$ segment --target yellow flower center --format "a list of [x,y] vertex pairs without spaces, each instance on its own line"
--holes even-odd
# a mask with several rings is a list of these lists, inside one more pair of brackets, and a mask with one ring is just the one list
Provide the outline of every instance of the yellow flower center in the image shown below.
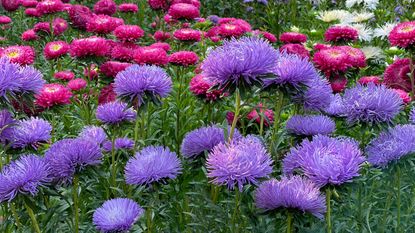
[[233,30],[237,27],[234,25],[228,24],[224,26],[226,27],[225,28],[229,30]]
[[16,58],[21,54],[17,51],[12,51],[6,54],[8,55],[5,55],[9,58]]
[[414,26],[410,25],[408,25],[402,28],[401,29],[402,32],[410,32],[414,30],[415,29]]
[[45,92],[52,93],[57,92],[59,88],[53,87],[47,87],[46,89],[45,87]]
[[58,44],[54,44],[51,46],[51,50],[53,51],[57,51],[62,48],[62,45]]

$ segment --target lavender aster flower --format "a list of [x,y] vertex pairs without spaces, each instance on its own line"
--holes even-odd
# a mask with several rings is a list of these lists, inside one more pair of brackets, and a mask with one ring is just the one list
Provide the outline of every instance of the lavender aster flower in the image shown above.
[[314,79],[319,78],[319,74],[311,62],[306,58],[302,58],[294,54],[290,54],[282,53],[277,62],[274,71],[276,77],[274,78],[267,79],[263,82],[265,86],[276,85],[288,85],[296,89],[298,89],[302,86],[310,82]]
[[304,136],[311,136],[319,134],[326,135],[330,134],[334,132],[336,127],[334,121],[330,118],[326,116],[320,115],[310,115],[308,116],[294,115],[287,121],[286,126],[288,132],[292,134]]
[[216,15],[210,15],[206,18],[214,24],[218,24],[218,23],[220,19],[220,17]]
[[[220,143],[225,143],[226,141],[224,129],[216,125],[204,127],[191,131],[186,134],[181,145],[181,153],[184,157],[188,158],[192,158],[196,157],[201,154],[205,151],[209,151],[213,149],[217,145]],[[240,139],[242,136],[236,128],[233,136],[234,140]]]
[[164,179],[172,179],[176,178],[178,174],[180,174],[182,168],[181,167],[180,161],[177,157],[176,153],[172,152],[167,148],[160,146],[149,146],[144,148],[139,152],[136,153],[135,156],[128,161],[125,167],[125,173],[126,183],[129,184],[143,185],[161,181]]
[[165,71],[161,68],[157,66],[139,65],[132,65],[125,70],[118,73],[115,79],[114,84],[114,89],[117,95],[117,96],[131,100],[137,100],[139,105],[140,104],[144,103],[146,98],[154,101],[158,98],[163,98],[167,96],[171,91],[172,87],[172,80]]
[[78,137],[79,138],[96,142],[98,144],[102,144],[107,138],[107,136],[105,132],[102,127],[96,126],[85,126],[81,132]]
[[256,191],[255,198],[256,206],[267,211],[282,208],[289,208],[298,209],[304,212],[308,212],[319,218],[323,218],[323,214],[326,212],[325,199],[324,195],[322,195],[318,187],[314,183],[307,179],[300,176],[293,176],[291,177],[282,177],[281,181],[273,179],[263,182]]
[[229,41],[225,41],[223,45],[211,51],[203,62],[201,67],[203,72],[203,75],[215,83],[219,83],[222,87],[228,84],[237,85],[251,85],[262,81],[261,78],[273,73],[275,65],[277,62],[279,54],[266,40],[256,37],[243,37],[239,39],[233,39]]
[[0,111],[0,143],[2,143],[6,141],[11,139],[13,131],[12,127],[15,122],[11,114],[8,110],[4,109]]
[[19,92],[21,86],[19,82],[16,80],[20,80],[22,78],[22,74],[19,70],[19,65],[10,62],[8,58],[4,57],[0,59],[0,97],[8,99],[7,98],[7,94],[12,94],[16,92]]
[[272,170],[272,161],[267,151],[259,140],[250,137],[246,138],[243,138],[228,145],[223,143],[221,143],[214,147],[207,159],[207,163],[208,177],[213,179],[211,182],[217,185],[227,185],[228,189],[233,189],[236,185],[241,191],[244,184],[250,183],[257,184],[259,179],[268,177]]
[[354,177],[359,176],[360,166],[365,160],[357,142],[348,138],[332,138],[321,135],[313,136],[312,142],[306,139],[297,148],[292,148],[283,161],[283,170],[285,174],[293,174],[297,169],[303,173],[312,181],[321,187],[328,184],[339,185],[350,180]]
[[368,157],[368,162],[376,166],[381,167],[385,167],[389,163],[395,160],[398,160],[402,157],[415,152],[415,125],[399,125],[393,128],[392,128],[385,132],[383,132],[376,138],[371,141],[365,150]]
[[98,231],[105,233],[116,232],[125,232],[129,231],[137,220],[143,215],[144,211],[136,202],[128,198],[116,198],[109,200],[105,201],[102,206],[95,210],[93,217],[93,222],[96,227]]
[[315,111],[321,111],[329,106],[333,97],[331,87],[327,79],[323,78],[319,76],[317,76],[306,83],[306,90],[302,93],[294,98],[294,99],[303,103],[305,109]]
[[38,191],[38,187],[43,185],[50,181],[48,167],[43,158],[33,155],[24,155],[17,160],[12,162],[4,167],[1,172],[0,177],[0,202],[8,201],[12,201],[17,195],[19,193],[26,195],[31,194],[29,195],[35,196]]
[[98,107],[96,111],[96,118],[100,121],[106,124],[118,124],[125,121],[131,121],[135,119],[136,117],[136,113],[132,108],[128,108],[126,103],[119,102],[115,101],[117,102],[111,102],[100,105]]
[[18,80],[20,87],[20,92],[25,93],[31,93],[36,94],[40,92],[45,83],[42,73],[38,70],[31,66],[25,66],[20,69],[20,73],[22,74],[21,78]]
[[344,116],[346,111],[345,106],[344,107],[342,96],[341,98],[340,94],[335,94],[331,100],[330,105],[324,109],[324,112],[329,115],[332,116],[340,117]]
[[[411,110],[410,114],[409,119],[412,124],[415,124],[415,109],[414,106]],[[0,125],[1,127],[1,123]]]
[[45,158],[51,171],[51,174],[55,180],[63,183],[71,181],[75,173],[80,171],[88,166],[97,165],[101,163],[102,154],[99,146],[95,141],[85,140],[81,138],[75,139],[64,139],[57,142],[52,145],[45,154]]
[[37,148],[37,144],[41,142],[45,142],[51,138],[52,125],[51,127],[50,123],[42,119],[32,117],[27,120],[20,120],[17,125],[12,128],[12,146],[15,148],[23,148],[28,146],[32,146],[33,148]]
[[[127,149],[132,149],[134,146],[134,141],[128,138],[116,138],[114,142],[114,150]],[[112,151],[112,143],[110,140],[106,140],[103,144],[103,147],[104,151]]]
[[375,85],[371,83],[366,86],[358,85],[357,86],[346,90],[343,97],[343,101],[346,111],[347,120],[349,123],[364,122],[380,123],[381,122],[391,122],[394,117],[398,114],[402,106],[402,100],[396,92],[381,85]]

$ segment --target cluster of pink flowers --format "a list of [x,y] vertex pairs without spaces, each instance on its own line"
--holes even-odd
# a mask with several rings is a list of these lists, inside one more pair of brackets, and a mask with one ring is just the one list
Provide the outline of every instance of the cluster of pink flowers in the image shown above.
[[363,52],[359,49],[348,46],[333,46],[321,49],[316,52],[314,56],[313,60],[317,67],[322,71],[328,76],[329,76],[333,73],[345,72],[350,68],[360,68],[366,66],[366,58]]

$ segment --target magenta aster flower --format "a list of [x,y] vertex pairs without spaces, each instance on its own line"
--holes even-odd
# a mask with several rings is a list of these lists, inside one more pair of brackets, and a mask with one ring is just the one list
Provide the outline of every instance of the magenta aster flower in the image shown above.
[[178,3],[170,6],[168,13],[170,15],[175,19],[193,19],[195,18],[200,17],[200,13],[199,8],[191,4],[183,3]]
[[404,59],[398,59],[393,62],[395,63],[393,63],[386,68],[384,74],[384,79],[383,83],[389,87],[394,88],[401,89],[408,92],[411,91],[411,86],[409,74],[411,73],[410,68],[410,61],[409,57]]
[[98,14],[110,15],[110,16],[116,13],[117,9],[117,7],[116,3],[112,0],[99,0],[99,1],[95,3],[93,8],[95,13]]
[[415,42],[415,21],[410,21],[408,22],[404,22],[397,25],[396,25],[390,33],[388,37],[389,41],[390,41],[391,45],[396,46],[403,47],[401,48],[406,48],[410,46],[413,46]]
[[70,46],[70,54],[72,57],[76,57],[80,58],[90,56],[94,56],[103,57],[105,56],[109,53],[110,49],[109,44],[108,44],[106,39],[99,37],[88,37],[90,38],[77,39],[73,40]]
[[172,53],[169,57],[169,63],[176,65],[185,66],[189,66],[194,65],[198,62],[199,58],[197,54],[195,52],[189,51],[177,51],[179,52]]
[[44,55],[47,60],[50,60],[55,59],[64,55],[68,53],[69,49],[69,45],[64,41],[53,41],[55,42],[51,42],[47,43],[43,51]]
[[285,44],[298,44],[305,43],[307,40],[307,36],[301,33],[293,32],[285,32],[281,34],[279,40]]
[[131,63],[120,62],[116,61],[107,61],[100,66],[100,72],[104,74],[105,76],[115,78],[118,73],[124,71],[124,70],[132,65]]
[[130,12],[135,13],[139,11],[137,10],[139,10],[137,5],[133,3],[123,3],[119,5],[118,8],[120,12]]
[[176,30],[173,34],[174,38],[178,39],[176,40],[187,41],[200,41],[201,39],[201,31],[188,28],[183,28]]
[[101,15],[103,14],[99,15],[95,15],[91,18],[88,21],[86,27],[87,31],[90,32],[101,34],[108,34],[112,32],[119,26],[124,24],[123,20],[121,19],[112,17],[107,15]]
[[40,2],[36,5],[36,7],[37,11],[41,14],[50,14],[63,11],[64,6],[61,0],[44,0]]
[[167,53],[164,49],[151,47],[142,47],[138,49],[137,49],[134,54],[134,61],[138,64],[143,65],[145,64],[162,66],[167,64],[168,62],[168,57]]
[[35,62],[35,49],[29,46],[21,46],[17,45],[15,46],[11,46],[7,47],[0,53],[0,57],[8,57],[11,62],[20,64],[21,65],[29,65]]
[[144,30],[142,30],[139,26],[133,25],[119,25],[113,32],[113,33],[119,41],[135,41],[140,38],[144,36]]
[[325,41],[336,42],[344,42],[353,41],[357,40],[358,36],[358,31],[355,29],[349,26],[333,26],[328,29],[327,30],[324,35]]

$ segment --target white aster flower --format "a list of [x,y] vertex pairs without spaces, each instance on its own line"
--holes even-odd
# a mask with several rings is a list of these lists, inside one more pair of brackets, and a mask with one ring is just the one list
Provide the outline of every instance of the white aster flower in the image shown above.
[[317,19],[319,19],[325,22],[332,22],[337,20],[342,21],[350,17],[350,13],[348,11],[342,10],[334,10],[330,11],[324,11],[319,13],[317,17]]
[[393,29],[397,24],[395,23],[386,23],[386,24],[378,28],[374,29],[374,35],[372,36],[376,37],[383,38],[381,39],[388,37],[388,36]]
[[374,17],[375,16],[374,13],[368,12],[362,12],[358,13],[356,12],[354,13],[353,14],[353,22],[358,23],[366,21]]
[[385,57],[381,48],[372,46],[361,47],[362,52],[365,54],[366,59],[372,59],[377,60],[381,59]]

